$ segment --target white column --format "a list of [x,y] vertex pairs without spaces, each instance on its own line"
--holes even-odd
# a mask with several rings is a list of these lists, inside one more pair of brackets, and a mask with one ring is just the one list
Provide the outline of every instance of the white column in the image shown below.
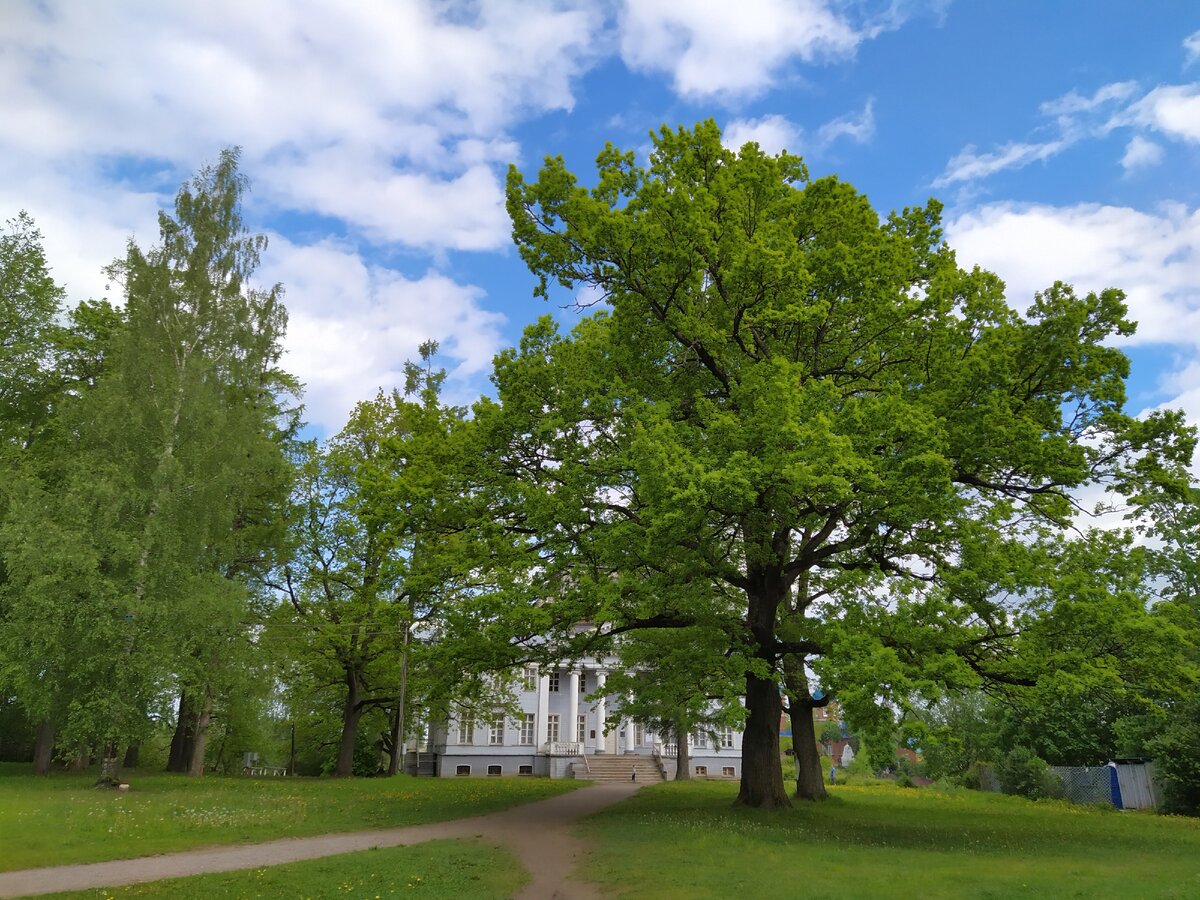
[[548,692],[549,679],[548,674],[539,674],[537,685],[536,743],[535,753],[545,752],[548,739]]
[[636,752],[636,731],[634,722],[630,719],[624,719],[625,739],[625,752],[631,754]]
[[[602,693],[596,703],[597,726],[596,749],[597,752],[604,752],[605,748],[605,740],[604,729],[606,714],[606,700]],[[606,680],[606,673],[602,671],[597,673],[597,681],[598,691],[603,691]]]
[[577,725],[579,701],[579,680],[580,676],[577,671],[571,671],[568,677],[568,689],[569,693],[568,706],[568,713],[566,725],[566,734],[562,737],[568,742],[575,742],[577,730]]

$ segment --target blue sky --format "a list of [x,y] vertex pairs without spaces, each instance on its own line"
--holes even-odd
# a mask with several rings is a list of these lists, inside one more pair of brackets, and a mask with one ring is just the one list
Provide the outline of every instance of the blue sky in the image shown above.
[[561,154],[585,182],[605,141],[644,152],[652,129],[716,118],[731,145],[748,140],[802,154],[814,176],[835,173],[865,192],[881,212],[937,196],[945,205],[946,233],[962,264],[990,267],[1008,282],[1010,303],[1024,310],[1034,291],[1062,278],[1082,290],[1125,288],[1140,333],[1125,346],[1134,362],[1130,410],[1179,405],[1200,421],[1200,4],[1187,0],[1149,2],[730,0],[472,0],[340,3],[333,0],[92,3],[6,0],[0,20],[0,213],[28,210],[40,224],[56,276],[75,301],[106,292],[101,267],[121,253],[126,238],[154,241],[156,209],[168,205],[179,183],[224,146],[239,145],[254,188],[246,216],[272,238],[260,279],[284,283],[291,320],[285,365],[306,383],[308,417],[319,430],[337,431],[355,401],[402,382],[402,366],[426,337],[441,340],[452,399],[466,402],[486,390],[491,358],[540,313],[566,314],[531,297],[532,281],[511,245],[501,195],[509,162],[532,174],[545,154]]

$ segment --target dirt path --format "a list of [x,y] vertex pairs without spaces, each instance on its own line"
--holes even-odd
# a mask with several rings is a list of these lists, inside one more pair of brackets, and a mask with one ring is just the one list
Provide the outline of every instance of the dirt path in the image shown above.
[[566,794],[483,816],[410,827],[288,839],[250,845],[239,845],[104,862],[32,869],[0,873],[0,899],[154,881],[169,878],[267,866],[369,849],[415,844],[441,838],[479,838],[510,848],[530,873],[533,880],[516,896],[521,900],[597,900],[601,895],[590,886],[569,877],[586,849],[586,843],[570,833],[572,825],[582,818],[631,795],[638,786],[622,784],[586,787]]

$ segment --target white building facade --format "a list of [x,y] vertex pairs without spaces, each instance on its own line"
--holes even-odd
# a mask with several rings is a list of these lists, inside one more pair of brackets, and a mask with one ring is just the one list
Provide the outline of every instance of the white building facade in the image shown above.
[[[517,713],[498,711],[486,720],[461,714],[445,725],[432,728],[420,774],[459,777],[527,775],[588,778],[592,757],[621,755],[644,758],[645,772],[658,770],[668,779],[675,777],[676,749],[673,736],[665,737],[622,715],[617,702],[603,692],[610,668],[608,661],[586,660],[572,667],[525,668],[516,687]],[[736,779],[741,775],[741,733],[729,728],[715,732],[698,732],[689,736],[690,764],[693,776]]]

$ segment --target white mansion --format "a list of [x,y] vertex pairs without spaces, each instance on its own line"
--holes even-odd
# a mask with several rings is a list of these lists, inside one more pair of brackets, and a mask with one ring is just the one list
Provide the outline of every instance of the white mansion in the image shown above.
[[[409,752],[410,771],[447,776],[542,775],[552,777],[592,777],[594,768],[622,756],[648,778],[675,777],[676,745],[623,716],[612,699],[603,695],[606,677],[616,661],[589,659],[572,668],[525,668],[517,689],[518,714],[502,713],[485,722],[462,715],[430,730],[427,759]],[[698,732],[689,736],[690,763],[694,776],[739,779],[741,772],[741,733],[728,729],[716,733]]]

